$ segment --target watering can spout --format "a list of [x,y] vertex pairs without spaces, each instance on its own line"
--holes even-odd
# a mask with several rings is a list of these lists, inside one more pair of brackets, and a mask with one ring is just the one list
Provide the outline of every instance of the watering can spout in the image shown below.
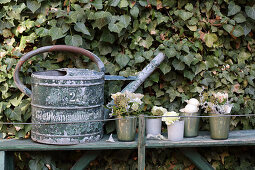
[[[161,51],[144,69],[140,72],[139,73],[133,82],[129,83],[122,91],[123,92],[127,91],[131,92],[135,92],[140,85],[150,76],[153,72],[162,62],[165,58],[165,56]],[[110,110],[106,108],[104,110],[105,119],[107,119],[109,116]],[[113,103],[113,99],[112,101],[107,104],[108,105],[112,105]]]

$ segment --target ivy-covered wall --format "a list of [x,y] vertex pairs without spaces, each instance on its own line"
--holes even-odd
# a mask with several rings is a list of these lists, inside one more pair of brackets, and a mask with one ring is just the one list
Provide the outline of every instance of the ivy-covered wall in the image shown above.
[[[249,114],[255,111],[255,86],[254,82],[255,76],[255,40],[254,36],[255,24],[255,2],[251,0],[236,1],[226,0],[203,0],[197,1],[179,0],[105,0],[51,0],[0,0],[0,80],[0,121],[9,122],[30,122],[30,100],[16,88],[12,76],[16,63],[23,54],[36,48],[47,45],[62,44],[77,46],[87,49],[98,55],[104,62],[106,69],[106,74],[127,76],[134,75],[147,65],[152,58],[160,51],[164,52],[167,57],[157,70],[148,78],[139,90],[145,94],[145,101],[148,110],[154,105],[161,105],[171,110],[179,110],[182,106],[184,100],[193,97],[197,98],[203,87],[210,90],[227,90],[234,103],[233,114]],[[37,55],[23,66],[21,73],[24,82],[29,85],[31,73],[38,70],[53,69],[65,67],[94,68],[94,64],[85,57],[64,53]],[[30,125],[24,125],[11,126],[0,125],[1,131],[5,133],[10,137],[29,137]],[[232,117],[231,124],[231,129],[250,129],[255,125],[255,121],[253,117],[248,118]],[[106,99],[109,94],[120,90],[125,82],[108,82],[106,89]],[[200,129],[208,129],[206,119]]]

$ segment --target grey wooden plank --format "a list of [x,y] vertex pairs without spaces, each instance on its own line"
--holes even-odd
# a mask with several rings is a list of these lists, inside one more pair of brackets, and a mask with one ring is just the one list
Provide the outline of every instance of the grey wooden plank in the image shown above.
[[3,170],[14,170],[14,163],[13,152],[0,151],[0,168]]
[[59,150],[97,150],[116,149],[136,149],[137,147],[137,138],[135,141],[129,142],[120,142],[118,141],[116,136],[114,134],[113,137],[116,142],[115,143],[107,142],[106,141],[109,137],[109,135],[105,135],[101,140],[96,142],[73,145],[50,145],[37,143],[33,141],[30,139],[8,139],[0,140],[0,151],[7,151],[5,150],[12,151],[38,151]]
[[213,170],[214,168],[208,163],[206,159],[199,154],[196,150],[197,149],[191,148],[181,148],[180,151],[188,158],[201,170]]
[[146,143],[146,147],[149,148],[163,148],[170,147],[168,148],[181,147],[205,147],[224,146],[230,146],[251,145],[255,145],[255,130],[240,130],[238,131],[231,131],[229,135],[229,138],[225,140],[215,140],[210,138],[210,136],[209,132],[201,132],[200,131],[199,136],[192,138],[185,138],[181,141],[176,141],[176,142],[165,140],[164,141],[160,140],[147,140]]
[[138,170],[144,170],[145,168],[145,120],[144,115],[140,115],[139,118],[139,124],[138,145]]
[[[0,151],[36,151],[57,150],[93,150],[116,149],[136,149],[138,146],[138,142],[137,137],[135,141],[129,142],[119,142],[116,136],[113,136],[116,143],[110,143],[105,141],[109,138],[109,135],[105,135],[104,138],[99,141],[91,143],[80,144],[76,145],[68,145],[64,146],[58,145],[51,145],[41,144],[34,142],[29,139],[22,140],[12,139],[4,139],[0,140]],[[238,146],[239,145],[255,145],[255,130],[242,130],[240,131],[234,131],[230,132],[229,138],[225,140],[215,140],[211,139],[208,132],[200,132],[198,137],[190,138],[185,138],[181,141],[174,142],[166,140],[167,141],[151,140],[146,140],[146,148],[163,148],[167,147],[171,148],[178,147],[208,147],[234,145]]]
[[91,161],[95,160],[100,153],[100,151],[87,151],[74,165],[70,170],[82,170],[86,168],[89,164]]

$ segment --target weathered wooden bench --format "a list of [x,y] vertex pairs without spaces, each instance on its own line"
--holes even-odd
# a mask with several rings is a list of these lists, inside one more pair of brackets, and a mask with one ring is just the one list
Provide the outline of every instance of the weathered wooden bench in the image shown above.
[[96,142],[83,144],[62,146],[56,145],[49,145],[36,143],[29,139],[4,139],[0,140],[0,169],[7,170],[13,170],[14,166],[13,155],[14,151],[52,151],[75,150],[87,150],[86,154],[84,155],[73,165],[72,170],[80,170],[85,168],[91,161],[95,159],[100,155],[100,151],[104,150],[115,149],[138,149],[138,164],[139,170],[144,170],[145,166],[145,148],[179,148],[182,153],[187,157],[200,169],[204,170],[209,169],[213,169],[211,165],[194,149],[197,147],[205,147],[228,146],[255,145],[255,130],[245,130],[231,131],[227,140],[214,140],[210,138],[209,132],[201,131],[197,137],[191,138],[185,138],[181,141],[174,142],[166,140],[145,140],[145,129],[144,116],[139,116],[139,132],[135,141],[129,142],[119,142],[115,136],[113,136],[115,143],[106,142],[110,135],[105,135],[101,140]]

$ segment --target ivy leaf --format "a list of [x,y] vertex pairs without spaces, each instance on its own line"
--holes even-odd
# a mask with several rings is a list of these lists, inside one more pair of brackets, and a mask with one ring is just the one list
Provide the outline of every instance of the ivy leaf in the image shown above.
[[238,64],[240,65],[241,64],[245,64],[245,61],[249,59],[251,57],[251,53],[249,53],[245,51],[241,51],[239,54],[238,59]]
[[234,21],[235,19],[236,23],[242,23],[246,21],[246,17],[242,14],[240,13],[234,16]]
[[[196,75],[201,72],[201,71],[206,70],[206,66],[205,62],[200,62],[199,65],[197,65],[193,67],[192,66],[192,70],[196,73],[194,74]],[[194,71],[194,70],[195,70],[196,71]]]
[[19,107],[15,107],[15,109],[13,110],[9,108],[5,110],[5,114],[9,119],[13,120],[22,121],[21,116],[21,109],[20,111]]
[[117,7],[115,6],[119,6],[118,5],[120,1],[121,0],[113,0],[110,2],[110,6]]
[[135,7],[131,8],[130,13],[133,17],[137,18],[139,13],[139,8],[137,6],[133,6]]
[[24,96],[24,95],[22,92],[21,95],[18,97],[16,97],[10,100],[10,103],[14,106],[16,107],[17,106],[21,103],[21,101]]
[[202,81],[201,80],[201,84],[204,84],[206,86],[210,85],[208,84],[216,81],[215,80],[211,75],[210,72],[204,72],[206,73],[202,76],[204,77]]
[[189,3],[185,5],[185,9],[191,12],[193,11],[193,5],[190,3]]
[[170,47],[172,48],[166,48],[165,51],[166,56],[169,58],[175,57],[178,53],[174,47]]
[[186,70],[184,72],[184,77],[185,77],[192,81],[195,76],[195,74],[193,72]]
[[234,28],[234,29],[232,33],[235,37],[239,37],[243,35],[244,35],[244,31],[242,26],[238,25]]
[[139,55],[138,57],[135,57],[135,63],[137,64],[138,63],[142,63],[145,59],[145,58]]
[[102,0],[93,0],[91,4],[97,9],[103,9],[103,7]]
[[102,34],[100,38],[100,41],[107,42],[113,44],[116,39],[114,35],[112,34],[107,30],[105,30]]
[[89,36],[91,35],[88,30],[84,23],[80,22],[77,22],[74,27],[75,30],[79,32],[81,32],[86,35],[90,35]]
[[179,15],[178,16],[182,18],[182,20],[186,21],[186,20],[190,19],[193,15],[193,13],[192,12],[188,12],[184,10],[180,10],[179,13]]
[[189,54],[185,56],[183,56],[182,60],[186,65],[190,66],[190,65],[193,61],[195,59],[193,54]]
[[245,94],[247,94],[254,95],[255,93],[254,94],[255,89],[251,86],[249,86],[249,87],[245,89]]
[[28,9],[30,9],[33,13],[38,9],[40,8],[41,4],[42,3],[39,3],[36,1],[27,0],[27,5]]
[[240,13],[241,7],[237,5],[232,1],[231,1],[228,6],[228,16],[231,16],[237,14],[239,11]]
[[166,7],[174,7],[176,4],[176,0],[170,0],[172,1],[167,0],[163,0],[163,6]]
[[113,15],[109,12],[103,11],[99,11],[94,13],[95,15],[94,14],[94,19],[98,19],[110,17]]
[[161,71],[162,71],[164,75],[169,72],[171,71],[171,67],[168,63],[164,62],[159,66],[161,67],[159,67]]
[[122,23],[125,29],[126,28],[127,28],[131,21],[131,17],[127,15],[124,15],[120,16],[120,23]]
[[66,35],[62,33],[62,29],[57,27],[53,27],[49,30],[49,34],[52,38],[52,41],[59,39],[65,36]]
[[111,32],[120,33],[123,28],[124,28],[123,24],[119,23],[113,23],[111,22],[108,26],[108,27]]
[[197,31],[197,26],[195,25],[190,25],[192,26],[188,25],[186,26],[190,29],[189,30],[193,31]]
[[248,17],[253,18],[251,19],[255,20],[255,5],[251,6],[253,7],[247,6],[245,6],[245,11]]
[[140,41],[139,45],[144,47],[148,49],[149,47],[150,49],[150,45],[151,46],[153,41],[153,37],[149,35],[148,35],[145,40]]
[[82,45],[82,37],[80,35],[76,35],[70,36],[72,35],[67,35],[65,38],[65,43],[66,45],[77,46],[78,47]]
[[246,23],[243,25],[244,35],[246,36],[250,33],[251,29],[252,26],[248,23]]
[[157,83],[158,83],[159,79],[159,74],[160,76],[159,72],[154,72],[150,77],[151,80]]
[[11,0],[1,0],[0,3],[0,4],[4,4],[10,2],[11,2]]
[[127,0],[120,0],[119,7],[122,8],[128,7],[128,5],[129,5]]
[[223,27],[228,33],[231,33],[234,27],[233,25],[228,24],[224,24]]
[[44,37],[48,35],[49,35],[49,30],[45,28],[41,27],[35,30],[36,34],[40,37]]
[[255,78],[255,76],[248,76],[247,79],[248,83],[253,86],[255,86],[253,81]]
[[206,36],[204,37],[206,45],[209,47],[213,47],[213,45],[218,39],[217,35],[214,33],[209,33],[204,35]]
[[124,67],[129,63],[130,59],[127,55],[123,54],[120,54],[116,56],[116,62],[123,68]]
[[185,64],[181,61],[177,59],[174,59],[172,63],[173,67],[174,65],[175,70],[184,70],[185,66]]

